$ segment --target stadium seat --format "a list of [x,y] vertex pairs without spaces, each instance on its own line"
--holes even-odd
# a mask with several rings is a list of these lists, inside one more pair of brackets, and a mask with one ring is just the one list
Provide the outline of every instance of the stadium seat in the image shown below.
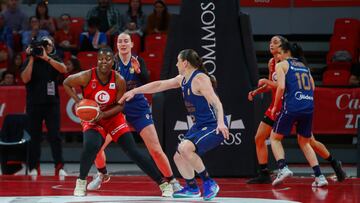
[[357,33],[357,35],[360,35],[360,21],[356,19],[350,18],[339,18],[335,20],[334,31],[333,30],[334,35],[349,33]]
[[352,63],[350,62],[333,62],[327,65],[327,70],[348,70],[348,72],[351,68]]
[[348,70],[327,70],[323,75],[323,85],[326,86],[347,86],[349,85],[350,71]]
[[79,52],[77,55],[78,60],[80,61],[81,69],[84,70],[90,69],[97,66],[97,52]]
[[344,50],[349,52],[352,58],[352,62],[354,63],[356,62],[359,51],[359,39],[357,36],[351,35],[333,35],[331,38],[330,45],[330,49],[327,56],[327,62],[328,64],[332,62],[332,58],[335,52],[339,51]]
[[152,81],[159,80],[163,62],[163,55],[150,52],[142,52],[140,55],[144,60],[147,68],[149,72],[150,76],[150,81]]
[[83,31],[84,26],[85,22],[85,19],[82,17],[71,17],[71,28],[73,32],[74,30],[74,34],[75,33],[78,38]]
[[150,34],[152,35],[147,35],[145,38],[145,51],[150,52],[156,53],[159,54],[163,54],[166,47],[167,39],[167,35],[165,34]]
[[[28,169],[29,158],[30,148],[30,142],[31,138],[27,131],[27,126],[28,118],[26,114],[9,114],[5,116],[0,136],[0,145],[1,151],[0,149],[2,159],[1,160],[1,169],[3,174],[13,174],[16,170],[14,163],[14,161],[20,161],[25,161],[26,170],[25,171],[25,175],[27,175]],[[21,162],[18,164],[21,168]]]

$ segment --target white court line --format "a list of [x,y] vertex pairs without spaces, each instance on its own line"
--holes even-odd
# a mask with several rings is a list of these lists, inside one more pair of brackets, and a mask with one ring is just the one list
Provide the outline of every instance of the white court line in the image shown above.
[[[180,199],[159,197],[149,196],[136,196],[138,197],[130,196],[88,196],[84,197],[64,196],[25,196],[21,197],[0,197],[0,202],[5,203],[30,203],[34,202],[39,203],[92,203],[111,203],[115,202],[130,203],[152,203],[156,202],[169,203],[199,203],[205,201],[201,198],[188,198]],[[298,203],[294,201],[281,200],[277,200],[254,198],[215,198],[212,200],[206,202],[211,203],[215,203],[219,202],[224,203]]]

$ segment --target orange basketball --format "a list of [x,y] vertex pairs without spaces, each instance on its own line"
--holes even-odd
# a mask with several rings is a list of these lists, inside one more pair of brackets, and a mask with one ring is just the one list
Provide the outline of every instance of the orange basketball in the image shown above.
[[99,106],[95,101],[88,99],[84,99],[80,101],[76,110],[76,114],[81,120],[86,121],[90,121],[94,119],[98,116],[99,112]]

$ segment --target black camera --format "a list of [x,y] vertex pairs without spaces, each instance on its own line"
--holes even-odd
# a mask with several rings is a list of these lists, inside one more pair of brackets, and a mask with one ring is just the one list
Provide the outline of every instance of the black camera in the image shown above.
[[38,40],[32,40],[30,44],[30,55],[35,56],[39,56],[43,55],[43,46],[45,49],[48,44],[48,41],[46,40],[36,41]]

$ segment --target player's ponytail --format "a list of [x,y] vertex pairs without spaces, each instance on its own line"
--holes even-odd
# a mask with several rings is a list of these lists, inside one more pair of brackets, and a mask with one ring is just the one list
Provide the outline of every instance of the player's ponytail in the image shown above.
[[195,68],[209,76],[211,82],[214,89],[216,89],[217,85],[217,82],[215,76],[209,74],[197,52],[191,49],[186,49],[184,50],[183,50],[179,53],[180,57],[182,60],[186,60]]
[[299,44],[295,43],[291,44],[290,48],[291,56],[298,59],[307,66],[307,62],[304,56],[304,53],[302,48]]

